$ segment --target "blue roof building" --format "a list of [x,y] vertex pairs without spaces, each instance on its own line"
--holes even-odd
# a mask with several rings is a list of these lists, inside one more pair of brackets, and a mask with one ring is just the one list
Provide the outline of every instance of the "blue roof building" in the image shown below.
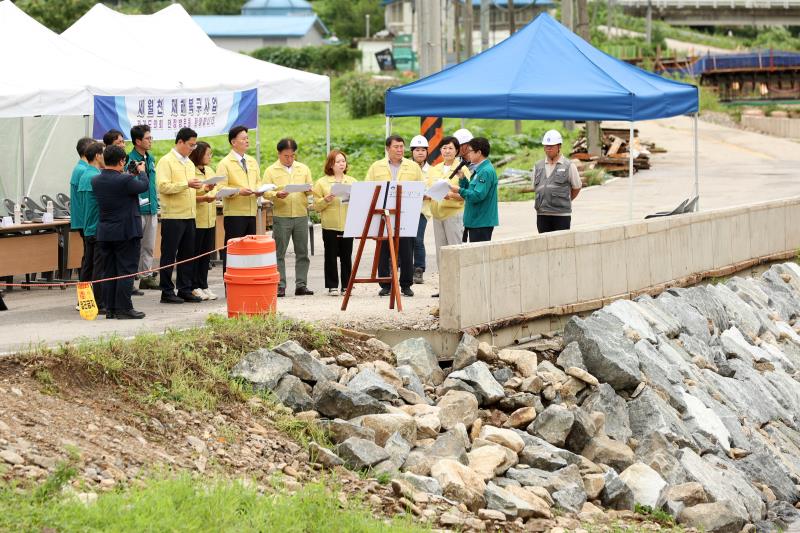
[[235,51],[248,52],[267,46],[285,46],[298,47],[324,44],[326,37],[329,33],[328,29],[313,11],[310,3],[304,0],[249,0],[242,8],[242,15],[200,15],[191,17],[218,46]]

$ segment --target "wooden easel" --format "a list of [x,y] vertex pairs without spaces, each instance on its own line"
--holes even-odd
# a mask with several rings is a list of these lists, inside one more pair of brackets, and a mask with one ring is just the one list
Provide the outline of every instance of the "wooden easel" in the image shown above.
[[[398,273],[398,264],[397,253],[399,248],[400,222],[402,187],[399,183],[396,187],[395,207],[390,209],[386,206],[391,182],[387,182],[382,207],[377,206],[381,190],[381,186],[376,186],[373,195],[362,233],[345,295],[342,303],[341,310],[346,310],[354,283],[371,283],[390,282],[390,289],[389,308],[394,310],[396,301],[398,312],[402,311]],[[370,278],[358,278],[357,275],[365,244],[367,240],[376,240],[375,253]],[[378,277],[378,270],[381,248],[383,241],[387,241],[391,263],[390,277]],[[369,229],[375,216],[380,217],[378,235],[374,237],[369,236]],[[392,223],[392,215],[396,216],[394,227]]]

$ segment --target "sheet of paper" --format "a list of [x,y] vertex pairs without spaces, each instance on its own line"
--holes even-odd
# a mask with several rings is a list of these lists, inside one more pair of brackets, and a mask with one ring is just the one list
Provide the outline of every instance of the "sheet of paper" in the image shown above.
[[218,191],[215,197],[218,199],[220,199],[232,196],[238,193],[238,189],[234,188],[223,188]]
[[150,202],[149,198],[139,198],[139,205],[142,206],[148,205]]
[[214,176],[216,177],[209,178],[201,182],[205,185],[215,185],[220,182],[226,179],[222,176]]
[[431,186],[424,194],[434,200],[439,201],[443,200],[446,195],[450,192],[450,184],[448,181],[441,179],[434,182]]
[[351,188],[351,184],[339,183],[333,183],[331,189],[331,194],[337,197],[341,198],[345,198],[350,196]]
[[[344,237],[361,237],[366,221],[376,186],[380,188],[378,208],[384,207],[391,208],[396,205],[397,190],[398,182],[357,182],[352,185],[348,211],[345,223]],[[422,182],[399,182],[402,187],[402,197],[399,229],[401,237],[416,237],[426,184]],[[368,236],[378,237],[380,217],[375,216],[371,218]],[[397,221],[396,216],[392,216],[393,226]]]
[[283,189],[283,191],[289,193],[304,192],[308,192],[312,188],[310,184],[287,184]]
[[256,195],[257,194],[262,194],[269,191],[275,190],[278,187],[274,184],[265,184],[255,190]]

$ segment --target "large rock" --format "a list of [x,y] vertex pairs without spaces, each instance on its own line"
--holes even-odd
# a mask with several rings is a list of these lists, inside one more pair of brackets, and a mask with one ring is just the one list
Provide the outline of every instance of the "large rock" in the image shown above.
[[543,511],[542,507],[538,502],[535,506],[530,502],[530,498],[523,498],[512,492],[506,488],[502,488],[491,482],[487,485],[485,492],[486,508],[499,511],[511,518],[519,517],[524,518],[541,515]]
[[650,467],[642,463],[635,463],[620,473],[620,479],[631,489],[634,499],[634,503],[650,507],[654,509],[659,508],[664,500],[664,492],[668,485],[660,475]]
[[622,397],[618,396],[612,387],[605,383],[603,383],[585,399],[581,407],[586,413],[599,412],[604,414],[605,422],[604,426],[606,434],[618,441],[626,443],[632,434],[630,427],[630,421],[626,402]]
[[696,528],[709,533],[737,533],[742,529],[747,521],[737,513],[729,501],[718,501],[711,503],[706,503],[684,508],[678,517],[678,522],[683,525]]
[[730,321],[723,303],[705,286],[696,286],[688,288],[680,288],[670,289],[669,292],[684,299],[709,321],[716,331],[723,331],[730,327]]
[[637,305],[637,310],[647,321],[653,329],[656,334],[663,334],[670,338],[677,337],[681,330],[681,324],[679,320],[671,314],[667,313],[660,307],[656,305],[652,297],[648,295],[643,295],[634,300]]
[[597,430],[595,423],[591,416],[581,409],[573,409],[574,421],[565,442],[566,448],[576,453],[581,453],[598,431]]
[[398,474],[397,478],[407,482],[416,489],[427,494],[440,495],[442,494],[442,490],[438,481],[431,477],[423,476],[419,476],[415,474],[406,472],[404,473]]
[[417,432],[416,423],[413,417],[404,413],[385,413],[383,414],[377,414],[367,415],[360,418],[361,425],[371,429],[375,432],[375,443],[381,446],[384,446],[393,433],[398,433],[406,440],[413,443],[417,438]]
[[628,402],[629,417],[633,436],[640,440],[655,432],[661,433],[669,440],[681,446],[687,446],[696,447],[696,443],[673,407],[669,406],[651,387],[646,387],[639,396]]
[[440,432],[441,426],[439,415],[440,408],[437,406],[432,406],[423,404],[403,406],[399,408],[407,414],[414,417],[417,427],[417,439],[432,438],[436,438]]
[[731,514],[747,521],[762,519],[765,509],[760,494],[752,488],[748,481],[736,468],[732,463],[724,463],[719,459],[708,455],[702,458],[690,449],[684,448],[679,453],[679,459],[690,480],[698,482],[703,486],[707,494],[716,502],[727,501],[731,504]]
[[291,373],[302,380],[306,381],[317,382],[331,380],[335,380],[339,377],[332,369],[323,364],[304,349],[295,341],[289,340],[274,348],[273,351],[290,359],[293,365]]
[[511,486],[504,487],[506,491],[521,499],[526,502],[528,506],[532,511],[529,516],[533,518],[551,518],[552,514],[550,510],[550,504],[540,496],[549,495],[545,490],[541,495],[535,494],[532,488],[526,488],[519,486],[509,485]]
[[300,379],[292,375],[285,375],[274,390],[275,394],[282,404],[290,408],[295,412],[300,412],[314,409],[314,402]]
[[676,457],[678,450],[676,446],[667,440],[665,436],[659,433],[652,433],[639,441],[636,450],[636,456],[638,460],[650,466],[657,472],[671,485],[677,485],[685,483],[687,478],[686,473]]
[[401,379],[404,387],[424,398],[426,398],[426,396],[423,385],[413,368],[409,365],[403,365],[397,367],[395,370]]
[[353,437],[336,446],[336,453],[345,463],[350,468],[356,470],[362,470],[373,466],[389,458],[389,454],[381,447],[370,441]]
[[485,500],[484,496],[486,485],[481,476],[466,466],[456,461],[449,459],[442,459],[433,464],[431,471],[431,476],[438,481],[442,489],[442,494],[446,497],[465,504],[471,511],[475,512],[484,507]]
[[522,486],[537,487],[542,487],[550,493],[567,488],[571,485],[583,485],[579,467],[573,464],[561,469],[553,472],[549,472],[533,468],[511,468],[506,472],[506,477],[519,482]]
[[478,416],[478,401],[474,395],[467,392],[451,390],[441,397],[437,405],[439,408],[439,416],[442,428],[448,430],[460,423],[467,427],[471,426]]
[[515,367],[521,376],[527,378],[535,375],[538,364],[536,353],[528,350],[504,349],[498,353],[498,358],[502,361]]
[[440,459],[451,459],[466,465],[467,461],[466,452],[470,445],[469,438],[463,424],[459,424],[452,429],[440,435],[431,446],[414,448],[405,462],[405,470],[418,475],[426,476],[430,474],[432,465]]
[[375,440],[375,434],[373,430],[348,421],[337,418],[333,420],[322,420],[317,423],[328,435],[334,443],[341,443],[352,437],[373,441]]
[[691,427],[694,432],[713,439],[726,453],[730,450],[730,444],[731,436],[725,425],[713,410],[709,409],[697,398],[689,394],[684,393],[683,399],[687,409],[684,415],[684,421]]
[[504,427],[519,428],[527,427],[537,416],[537,412],[534,406],[528,407],[520,407],[510,414],[508,420],[504,423]]
[[519,456],[519,462],[534,468],[546,471],[554,471],[565,467],[569,464],[563,457],[543,446],[539,446],[534,444],[526,444]]
[[616,390],[634,390],[642,380],[642,376],[632,342],[624,333],[622,322],[610,314],[598,310],[585,320],[575,317],[570,319],[564,331],[564,342],[568,344],[574,341],[578,342],[586,369],[601,381],[609,384]]
[[471,335],[464,333],[457,347],[453,357],[453,370],[459,370],[472,364],[478,360],[478,351],[479,341]]
[[253,384],[256,389],[263,390],[273,390],[278,384],[282,377],[289,373],[292,369],[292,360],[266,349],[258,349],[245,355],[240,362],[235,365],[231,371],[231,377],[243,379]]
[[586,502],[586,495],[582,481],[581,483],[572,483],[552,493],[552,498],[558,506],[569,512],[577,514]]
[[502,476],[510,467],[517,465],[517,454],[511,450],[503,446],[497,445],[488,445],[475,448],[467,454],[469,467],[480,475],[486,481],[498,476]]
[[350,390],[346,387],[330,381],[321,381],[314,387],[313,396],[315,408],[320,414],[333,418],[342,418],[347,420],[363,415],[387,413],[387,407],[367,394]]
[[639,305],[633,301],[622,299],[613,302],[607,305],[603,309],[604,311],[611,314],[621,321],[626,327],[636,332],[641,339],[651,342],[656,342],[656,334],[639,309]]
[[529,429],[529,432],[540,437],[549,443],[559,447],[564,447],[565,442],[574,422],[574,413],[562,405],[557,404],[553,404],[548,407],[538,416]]
[[375,469],[379,472],[388,472],[393,474],[398,473],[405,462],[411,450],[411,444],[398,432],[394,432],[385,443],[384,447],[390,458],[378,464]]
[[354,391],[364,393],[378,400],[385,401],[389,401],[398,398],[398,393],[396,388],[389,384],[375,372],[369,369],[364,369],[358,373],[355,377],[350,380],[347,386],[349,389]]
[[504,398],[505,394],[503,387],[496,381],[486,363],[479,361],[468,366],[461,370],[451,373],[447,378],[460,380],[471,386],[475,391],[481,405],[491,405]]
[[608,470],[604,475],[604,486],[600,495],[603,506],[619,510],[634,510],[634,498],[633,493],[626,483],[625,484],[615,470]]
[[444,374],[439,365],[438,359],[430,343],[425,338],[412,338],[401,342],[393,347],[392,350],[396,357],[397,365],[409,365],[423,382],[435,385],[442,383]]
[[605,436],[598,435],[591,440],[581,453],[585,457],[591,461],[601,464],[605,464],[620,472],[633,465],[636,460],[634,453],[627,445],[621,442],[613,440]]
[[706,343],[710,342],[711,338],[708,321],[706,317],[699,313],[697,310],[687,299],[678,297],[668,292],[664,292],[651,302],[652,304],[666,314],[674,317],[681,325],[681,330],[688,333],[702,342]]
[[571,367],[577,367],[586,370],[586,368],[578,343],[573,341],[565,346],[559,355],[556,361],[557,365],[565,369]]
[[521,437],[514,431],[509,429],[503,429],[492,426],[486,425],[481,427],[480,438],[490,441],[505,447],[513,451],[515,455],[523,450],[525,443]]

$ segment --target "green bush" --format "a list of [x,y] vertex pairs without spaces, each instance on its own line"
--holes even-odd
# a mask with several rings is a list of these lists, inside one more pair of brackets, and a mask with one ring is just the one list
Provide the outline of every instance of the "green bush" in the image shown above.
[[379,77],[360,73],[352,72],[340,76],[336,81],[335,91],[341,94],[351,117],[360,118],[384,113],[385,97],[386,90],[404,83],[402,79],[383,76]]
[[255,58],[291,68],[320,73],[345,72],[352,70],[355,66],[355,62],[361,58],[361,51],[342,45],[327,45],[325,46],[307,46],[299,48],[285,47],[267,47],[256,50],[251,55]]

